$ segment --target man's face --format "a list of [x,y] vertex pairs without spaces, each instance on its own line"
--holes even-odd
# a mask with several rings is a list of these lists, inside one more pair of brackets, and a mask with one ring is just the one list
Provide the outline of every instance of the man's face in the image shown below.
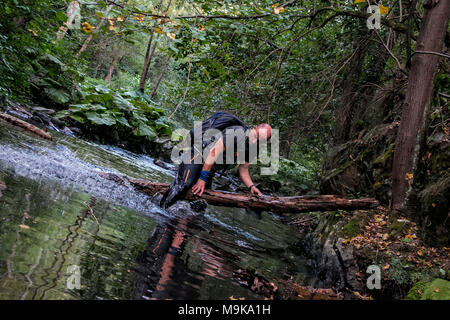
[[256,144],[257,142],[266,141],[270,138],[271,134],[271,130],[270,126],[264,126],[262,127],[254,126],[249,135],[249,142],[253,144]]

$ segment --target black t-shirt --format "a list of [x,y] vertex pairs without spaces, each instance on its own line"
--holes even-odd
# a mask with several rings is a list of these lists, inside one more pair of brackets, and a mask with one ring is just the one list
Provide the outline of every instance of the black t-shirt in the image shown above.
[[[231,160],[232,164],[245,162],[248,163],[252,162],[256,158],[257,152],[257,145],[251,146],[249,144],[248,132],[246,132],[246,128],[239,126],[231,126],[222,131],[222,137],[225,148],[223,156],[223,163],[227,163],[225,161],[228,157],[228,165]],[[232,142],[229,140],[232,139]]]

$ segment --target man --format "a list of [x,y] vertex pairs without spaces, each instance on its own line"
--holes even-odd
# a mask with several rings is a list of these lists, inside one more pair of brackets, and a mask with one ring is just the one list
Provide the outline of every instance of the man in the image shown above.
[[165,208],[177,201],[183,199],[191,187],[193,193],[201,197],[206,187],[211,189],[212,178],[214,174],[219,168],[226,169],[226,165],[230,163],[230,159],[234,163],[240,162],[238,170],[240,178],[251,194],[259,197],[263,195],[253,183],[249,173],[249,165],[256,156],[258,146],[260,142],[266,141],[270,138],[272,131],[271,125],[263,124],[257,125],[250,129],[244,122],[235,116],[225,112],[217,112],[209,118],[202,122],[201,127],[194,128],[189,132],[188,141],[190,147],[188,151],[183,153],[183,160],[179,166],[177,174],[169,189],[163,197],[161,201],[161,206]]

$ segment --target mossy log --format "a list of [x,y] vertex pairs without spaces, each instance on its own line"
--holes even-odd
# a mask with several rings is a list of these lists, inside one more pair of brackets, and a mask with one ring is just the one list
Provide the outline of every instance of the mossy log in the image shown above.
[[0,113],[0,119],[1,119],[15,126],[21,127],[22,128],[40,137],[48,140],[52,140],[52,136],[44,130],[37,127],[27,122],[10,115],[4,113]]
[[[379,203],[376,199],[370,198],[350,199],[340,198],[334,195],[312,195],[287,197],[267,196],[265,195],[259,198],[249,194],[225,192],[226,191],[205,190],[201,198],[213,205],[232,207],[237,207],[263,211],[268,211],[278,213],[295,213],[315,211],[325,211],[341,209],[346,210],[366,209],[378,207]],[[100,175],[108,179],[113,180],[119,183],[128,183],[138,191],[151,195],[158,193],[164,193],[169,189],[169,184],[165,183],[159,183],[141,179],[137,179],[129,177],[121,177],[117,175],[101,173]],[[187,200],[195,200],[200,198],[189,191],[186,197]]]

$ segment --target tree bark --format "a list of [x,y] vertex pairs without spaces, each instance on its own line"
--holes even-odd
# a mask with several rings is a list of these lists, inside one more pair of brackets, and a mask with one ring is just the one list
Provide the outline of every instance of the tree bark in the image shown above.
[[154,33],[153,29],[148,42],[146,53],[144,60],[144,64],[142,73],[141,74],[139,86],[139,90],[144,91],[145,87],[145,83],[148,75],[148,71],[150,66],[154,51],[155,50],[151,50],[153,41]]
[[[350,210],[374,208],[379,205],[378,201],[372,198],[349,199],[339,198],[334,195],[316,195],[287,197],[265,196],[259,198],[250,194],[234,193],[222,191],[215,191],[206,189],[201,198],[193,194],[189,191],[185,200],[193,200],[202,199],[213,205],[246,208],[256,210],[261,210],[279,213],[295,213],[315,211],[322,211],[342,209]],[[128,177],[121,177],[115,174],[99,173],[102,177],[124,184],[131,184],[135,190],[151,195],[158,193],[164,193],[169,189],[169,184],[153,182],[145,180]]]
[[164,63],[158,78],[152,89],[152,90],[150,94],[150,98],[152,98],[155,93],[156,93],[161,81],[165,74],[167,70],[171,57],[172,56],[168,55]]
[[[144,60],[144,64],[143,69],[140,80],[139,89],[139,90],[143,92],[145,88],[145,83],[148,76],[148,72],[150,67],[157,44],[157,43],[154,44],[152,49],[152,45],[156,26],[157,26],[157,22],[155,21],[150,37],[148,43],[146,53]],[[158,13],[160,9],[162,4],[162,0],[161,0],[158,5],[157,7]],[[166,14],[169,9],[171,4],[171,1],[169,1],[166,11]],[[158,38],[159,34],[157,34]]]
[[111,64],[110,65],[108,73],[105,78],[104,80],[110,84],[112,77],[113,73],[117,66],[117,62],[118,63],[122,56],[122,54],[121,53],[117,53],[114,57]]
[[[412,56],[411,67],[405,100],[403,107],[402,116],[396,141],[393,163],[392,200],[392,209],[397,210],[403,208],[409,196],[411,190],[420,142],[422,136],[425,123],[425,119],[433,92],[435,75],[437,70],[439,59],[439,55],[434,55],[417,53]],[[425,12],[416,47],[416,51],[422,51],[441,52],[450,14],[450,0],[429,0],[424,3]]]

